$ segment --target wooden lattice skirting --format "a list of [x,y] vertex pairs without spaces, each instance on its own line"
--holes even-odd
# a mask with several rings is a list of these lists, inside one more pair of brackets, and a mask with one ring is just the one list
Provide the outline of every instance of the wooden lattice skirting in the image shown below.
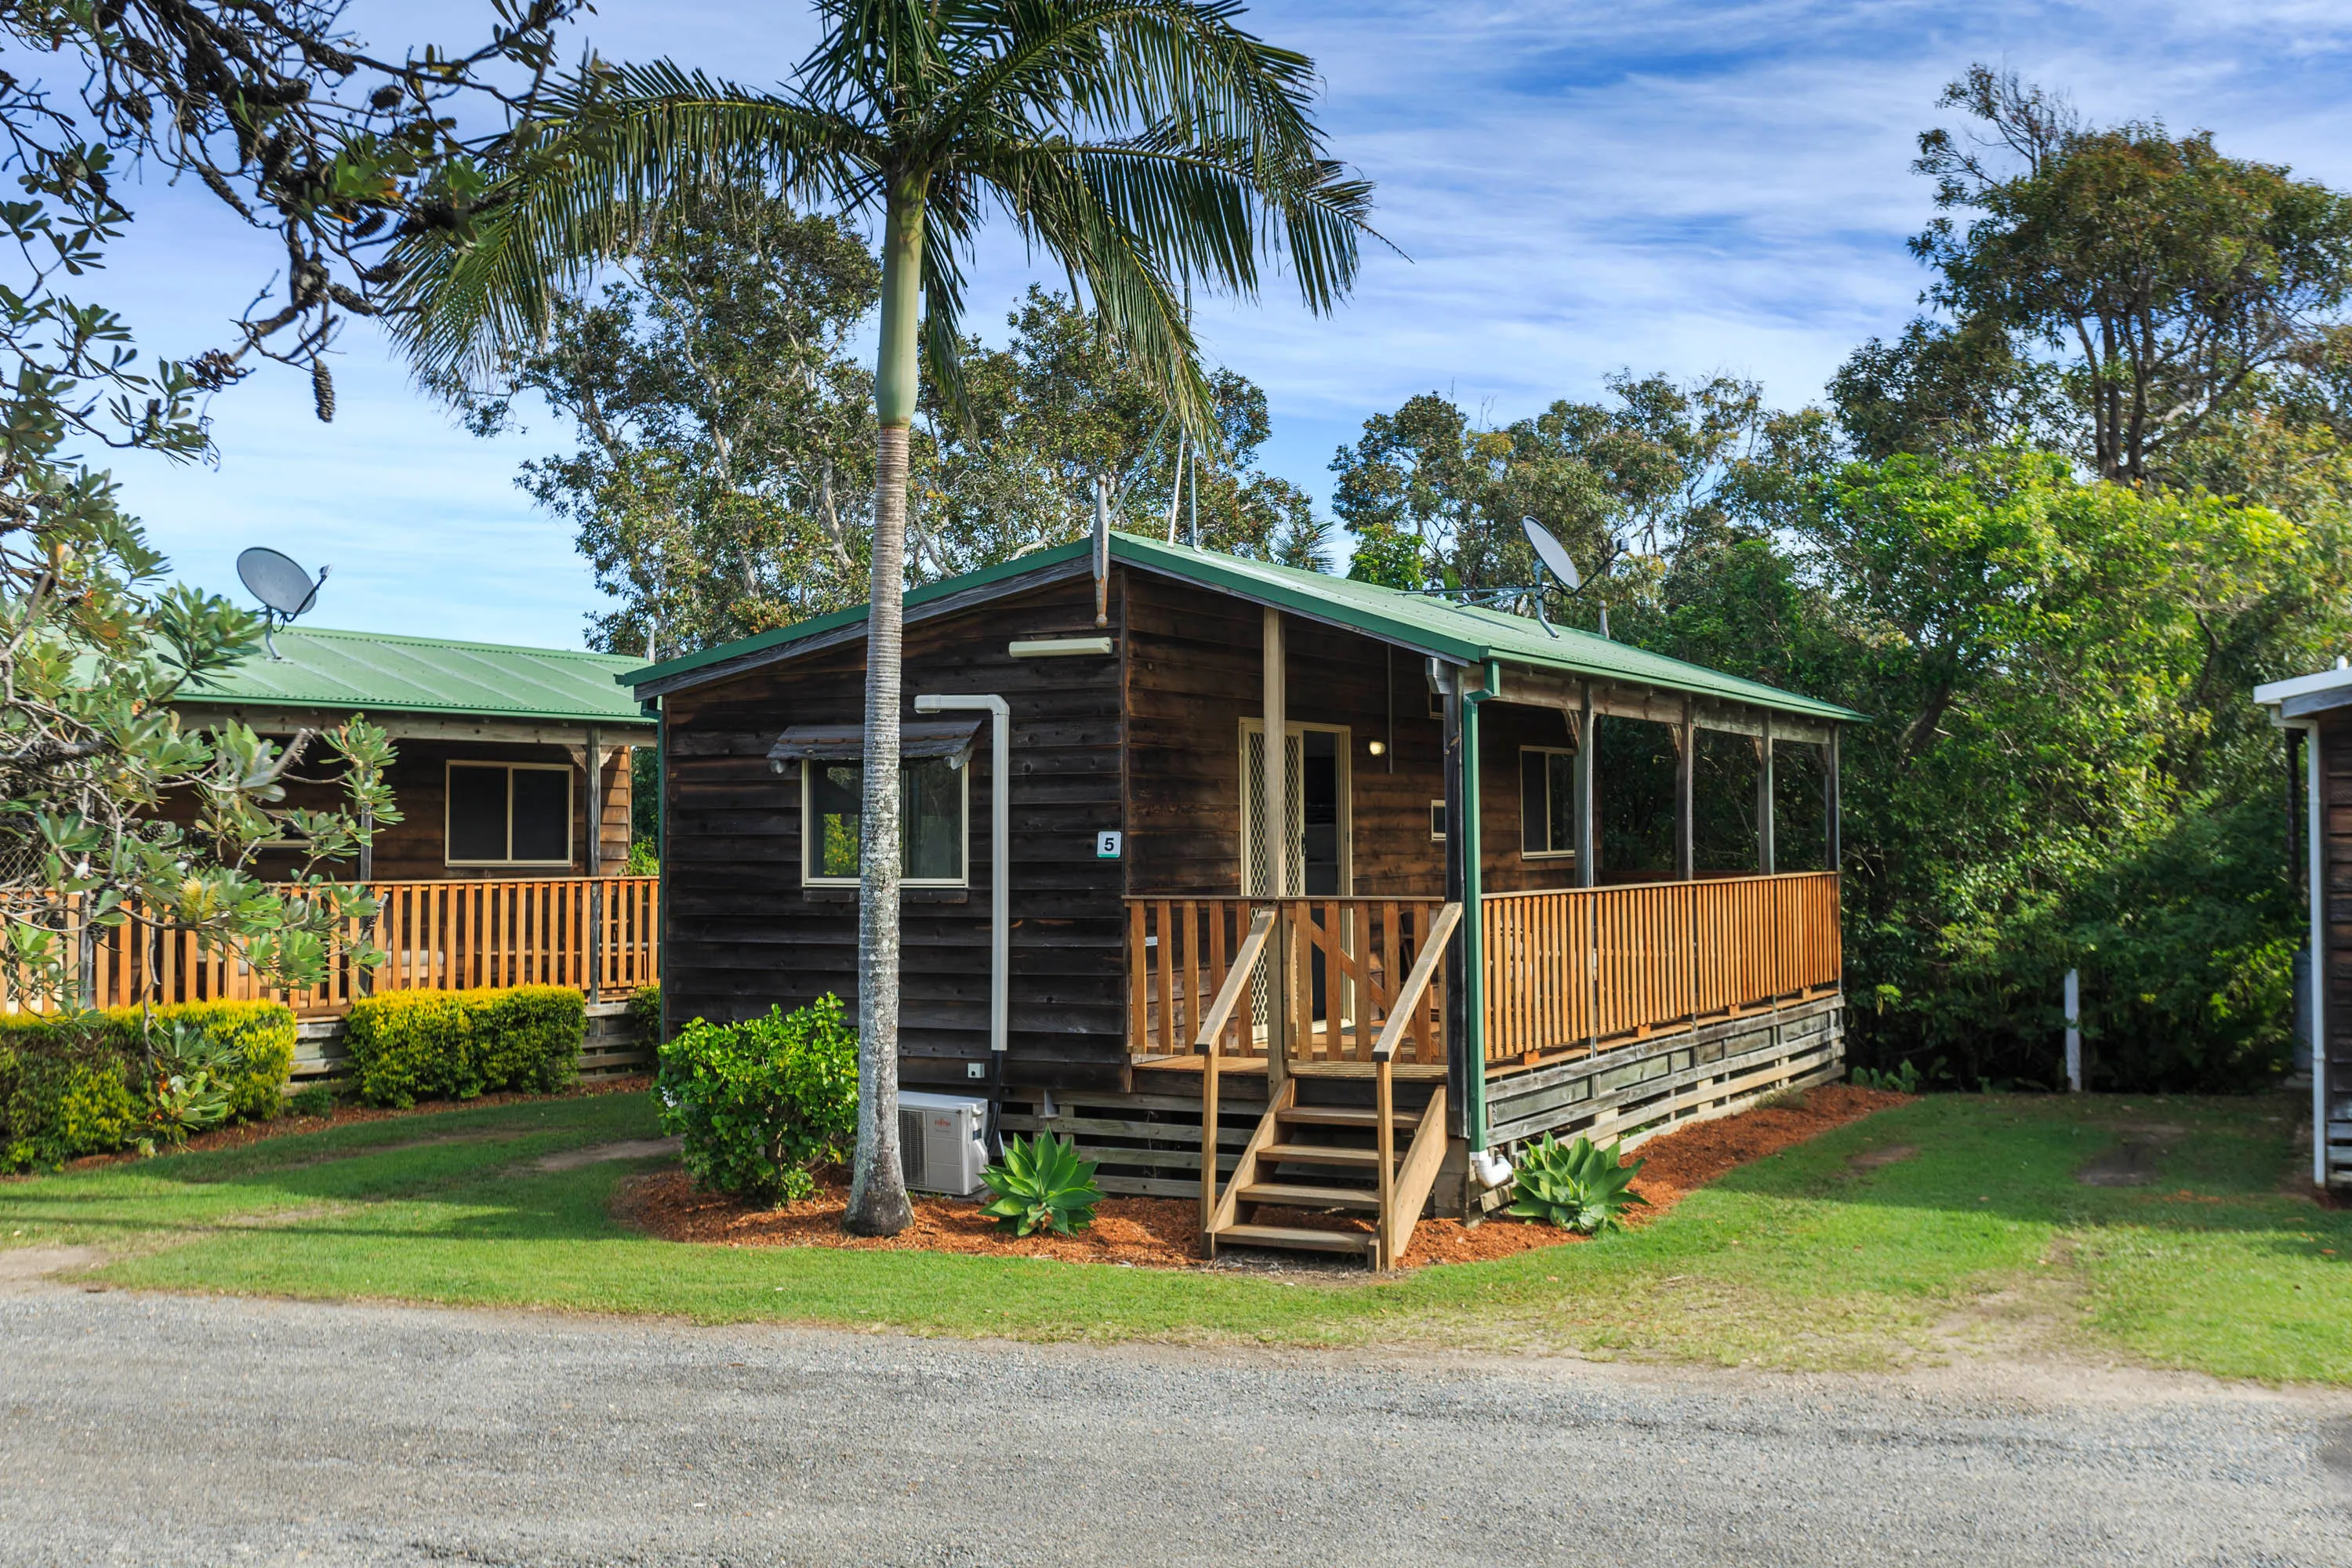
[[[1738,1111],[1768,1095],[1835,1079],[1844,1073],[1843,995],[1833,994],[1626,1044],[1581,1059],[1497,1077],[1488,1083],[1489,1143],[1510,1148],[1550,1132],[1564,1139],[1580,1132],[1631,1146],[1678,1125]],[[1087,1158],[1101,1162],[1097,1183],[1108,1193],[1197,1198],[1201,1146],[1198,1095],[1173,1092],[1191,1086],[1191,1075],[1156,1074],[1152,1092],[1057,1092],[1050,1098],[1016,1090],[1006,1100],[1002,1125],[1007,1133],[1049,1132],[1072,1138]],[[1227,1074],[1221,1098],[1218,1138],[1220,1172],[1230,1171],[1265,1110],[1263,1078]],[[1461,1202],[1458,1181],[1441,1180],[1438,1211],[1446,1213]],[[1427,1086],[1406,1091],[1412,1104],[1427,1096]],[[1459,1172],[1459,1150],[1448,1162],[1449,1175]]]

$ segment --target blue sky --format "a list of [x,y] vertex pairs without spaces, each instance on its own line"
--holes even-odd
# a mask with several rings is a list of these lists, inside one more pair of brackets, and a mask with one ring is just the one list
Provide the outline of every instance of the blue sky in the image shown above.
[[[1357,293],[1335,319],[1308,318],[1283,293],[1204,315],[1209,352],[1267,388],[1275,426],[1267,466],[1324,495],[1330,456],[1371,415],[1430,389],[1503,422],[1563,396],[1591,398],[1612,369],[1752,375],[1783,405],[1811,401],[1853,344],[1901,328],[1923,281],[1903,244],[1929,214],[1927,187],[1907,167],[1941,84],[1982,59],[2067,91],[2094,120],[2150,117],[2216,132],[2223,149],[2352,187],[2352,8],[2336,0],[2081,0],[2077,3],[1784,0],[1525,5],[1269,0],[1252,7],[1249,26],[1315,57],[1328,86],[1321,114],[1336,152],[1378,183],[1379,226],[1404,255],[1372,249]],[[196,469],[134,457],[116,465],[127,500],[188,581],[235,593],[234,554],[257,542],[335,571],[315,618],[330,626],[575,647],[594,594],[562,525],[535,511],[511,483],[520,462],[562,445],[550,421],[491,442],[471,438],[415,394],[378,342],[354,331],[338,360],[339,418],[318,426],[301,377],[268,371],[215,401],[218,465]],[[149,184],[136,198],[141,216],[100,287],[152,351],[186,353],[213,343],[274,263],[269,243],[238,227],[201,195]],[[756,83],[779,79],[808,43],[811,23],[801,6],[604,0],[579,34],[610,58],[672,57]],[[354,9],[355,26],[375,45],[476,37],[475,10],[436,1]],[[1014,243],[984,245],[971,290],[972,322],[992,333],[1037,271]]]

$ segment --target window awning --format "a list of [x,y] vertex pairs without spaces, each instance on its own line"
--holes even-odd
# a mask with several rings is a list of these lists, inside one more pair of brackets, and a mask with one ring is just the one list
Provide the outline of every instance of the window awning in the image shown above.
[[[863,759],[866,734],[862,724],[810,724],[793,726],[784,731],[767,754],[772,768],[778,772],[801,760],[853,761]],[[961,768],[969,761],[985,715],[965,718],[906,720],[900,725],[900,756],[902,761],[945,758],[952,768]]]

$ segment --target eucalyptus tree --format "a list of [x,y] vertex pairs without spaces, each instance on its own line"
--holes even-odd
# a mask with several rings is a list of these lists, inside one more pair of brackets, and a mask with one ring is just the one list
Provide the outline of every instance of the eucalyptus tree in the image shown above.
[[576,545],[614,608],[589,617],[592,647],[672,658],[858,604],[866,593],[866,525],[873,446],[871,372],[851,347],[877,298],[880,274],[860,236],[828,216],[803,215],[774,196],[746,191],[659,224],[593,296],[557,300],[546,339],[511,365],[494,390],[456,389],[469,427],[484,437],[523,426],[542,401],[573,447],[525,463],[516,482],[541,507],[574,526]]
[[[2173,139],[2159,121],[2088,128],[2063,100],[1980,65],[1947,89],[1941,103],[1964,110],[1982,129],[1969,134],[1939,128],[1922,134],[1916,169],[1937,181],[1937,205],[1969,218],[1938,217],[1911,242],[1914,253],[1938,275],[1927,298],[1950,313],[1959,331],[1943,339],[1929,326],[1914,342],[1938,349],[1924,402],[1930,416],[1949,401],[1949,378],[2017,384],[2035,363],[2056,367],[2058,386],[2074,410],[2078,454],[2105,479],[2181,481],[2173,455],[2263,392],[2266,380],[2296,374],[2352,300],[2352,198],[2277,166],[2223,155],[2207,132]],[[1871,381],[1873,343],[1850,368],[1849,381]]]
[[407,342],[427,375],[489,367],[544,330],[550,302],[621,252],[665,206],[758,169],[783,194],[880,217],[882,264],[861,860],[859,1016],[862,1092],[849,1228],[893,1234],[910,1218],[896,1150],[899,870],[898,741],[904,544],[910,429],[923,358],[950,407],[964,405],[954,357],[971,244],[992,208],[1061,268],[1190,425],[1205,430],[1209,398],[1181,298],[1186,288],[1255,294],[1264,268],[1286,264],[1309,309],[1328,311],[1353,281],[1370,189],[1330,159],[1310,113],[1312,62],[1244,31],[1234,0],[818,0],[823,37],[783,87],[754,90],[672,64],[590,66],[556,88],[547,111],[523,129],[478,220],[459,236],[419,236],[406,255]]

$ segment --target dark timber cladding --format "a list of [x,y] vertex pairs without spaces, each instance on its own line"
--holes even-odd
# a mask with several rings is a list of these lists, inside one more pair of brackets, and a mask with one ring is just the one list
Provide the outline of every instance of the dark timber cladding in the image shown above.
[[[1243,721],[1262,720],[1263,613],[1257,605],[1153,574],[1123,572],[1131,752],[1128,790],[1129,892],[1238,895],[1240,891]],[[1353,887],[1359,896],[1436,896],[1442,891],[1442,854],[1430,837],[1429,800],[1441,790],[1442,725],[1429,715],[1425,660],[1418,653],[1294,617],[1285,630],[1289,720],[1348,731]],[[1377,739],[1390,749],[1382,758],[1367,755],[1367,743]]]
[[[1120,656],[1012,658],[1011,640],[1095,636],[1093,581],[1079,576],[991,602],[983,610],[911,621],[904,636],[907,703],[924,693],[1001,694],[1012,706],[1011,1009],[1005,1078],[1010,1084],[1109,1089],[1127,1088],[1120,861],[1097,858],[1093,834],[1121,826]],[[854,888],[803,886],[800,779],[772,773],[767,752],[789,725],[861,722],[865,673],[864,639],[858,635],[667,695],[667,915],[664,1006],[672,1020],[732,1021],[835,994],[855,1005],[857,921]],[[902,897],[901,1069],[909,1083],[967,1084],[966,1064],[988,1057],[989,822],[994,788],[984,740],[969,765],[969,889],[908,888]],[[1125,607],[1115,582],[1109,612],[1115,627]]]
[[[2352,1082],[2352,709],[2339,708],[2318,712],[2326,864],[2325,899],[2326,943],[2324,1026],[2326,1037],[2327,1079],[2332,1087]],[[2336,1109],[2331,1111],[2331,1119],[2343,1114],[2341,1097]]]

